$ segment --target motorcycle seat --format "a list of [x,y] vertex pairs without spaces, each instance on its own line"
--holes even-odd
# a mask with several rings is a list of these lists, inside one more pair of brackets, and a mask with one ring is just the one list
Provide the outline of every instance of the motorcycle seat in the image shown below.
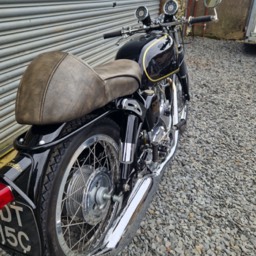
[[50,52],[42,54],[33,60],[27,68],[22,78],[18,89],[16,101],[15,114],[17,122],[21,124],[31,124],[40,125],[60,123],[69,121],[83,116],[98,108],[105,106],[108,103],[119,97],[129,95],[136,91],[140,85],[141,77],[141,71],[139,66],[135,61],[129,60],[117,60],[92,68],[82,60],[68,53],[58,51],[56,52]]

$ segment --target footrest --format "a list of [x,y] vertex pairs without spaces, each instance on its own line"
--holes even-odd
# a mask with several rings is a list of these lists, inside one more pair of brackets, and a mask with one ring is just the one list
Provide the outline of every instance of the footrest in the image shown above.
[[182,127],[186,125],[186,120],[185,119],[181,119],[175,126],[174,124],[174,129],[176,130],[180,130]]

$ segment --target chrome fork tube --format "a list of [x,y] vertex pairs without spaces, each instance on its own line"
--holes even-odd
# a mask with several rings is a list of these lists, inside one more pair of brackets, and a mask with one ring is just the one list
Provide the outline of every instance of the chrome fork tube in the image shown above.
[[175,82],[170,79],[168,79],[168,81],[170,84],[172,88],[173,102],[173,126],[174,126],[179,123],[178,116],[178,103],[177,88]]

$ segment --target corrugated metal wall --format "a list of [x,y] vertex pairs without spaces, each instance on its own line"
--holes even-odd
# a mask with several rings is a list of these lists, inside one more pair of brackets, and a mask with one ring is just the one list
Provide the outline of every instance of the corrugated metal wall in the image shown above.
[[78,0],[47,0],[43,1],[35,0],[0,0],[0,146],[0,155],[10,145],[14,137],[19,133],[26,128],[19,125],[15,122],[14,111],[16,92],[20,78],[26,67],[34,57],[43,52],[47,51],[60,50],[70,52],[75,55],[79,56],[93,66],[107,61],[113,58],[117,49],[115,45],[117,39],[105,40],[102,39],[102,34],[108,32],[115,30],[127,25],[136,24],[134,13],[137,6],[145,4],[153,17],[159,13],[159,0],[144,1],[132,0],[127,1],[123,0],[112,1],[102,0],[98,1]]

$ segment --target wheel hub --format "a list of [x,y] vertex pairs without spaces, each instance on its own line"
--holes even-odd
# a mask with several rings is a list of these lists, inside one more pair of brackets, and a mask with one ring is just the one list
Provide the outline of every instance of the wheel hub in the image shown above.
[[92,166],[85,166],[75,171],[70,181],[67,189],[67,193],[66,208],[68,216],[72,216],[72,218],[76,218],[83,219],[90,225],[95,225],[99,223],[106,215],[108,211],[111,202],[110,201],[111,197],[110,193],[113,189],[113,185],[110,174],[106,168],[102,167],[98,168],[94,171]]
[[84,190],[83,200],[82,207],[83,216],[87,223],[91,225],[95,225],[101,221],[106,215],[108,211],[110,204],[110,197],[109,195],[113,187],[110,175],[106,168],[101,167],[96,170],[90,177],[88,181]]
[[69,183],[68,182],[67,195],[67,199],[65,203],[67,214],[68,216],[72,216],[72,218],[75,218],[82,219],[83,217],[81,204],[83,199],[84,188],[88,179],[93,172],[93,170],[92,166],[86,165],[81,168],[77,168],[77,169],[73,174]]

